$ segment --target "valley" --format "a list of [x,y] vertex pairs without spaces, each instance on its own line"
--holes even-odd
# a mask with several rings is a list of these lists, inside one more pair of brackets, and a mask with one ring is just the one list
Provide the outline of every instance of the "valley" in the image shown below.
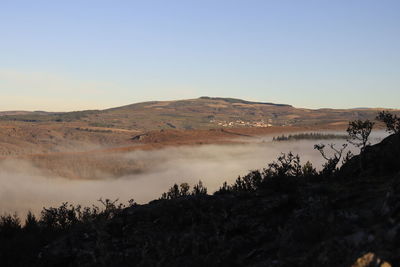
[[329,109],[317,110],[298,109],[288,105],[246,101],[238,99],[201,97],[197,99],[175,101],[149,102],[130,105],[106,110],[59,113],[43,112],[0,112],[0,161],[21,160],[44,172],[45,176],[72,179],[82,179],[91,180],[121,177],[145,172],[147,167],[140,161],[127,159],[126,155],[135,151],[154,151],[168,148],[207,145],[221,145],[254,143],[261,137],[271,141],[273,136],[290,133],[337,131],[344,131],[350,119],[373,119],[378,111],[374,109],[340,110]]
[[[193,100],[141,103],[103,111],[87,111],[57,114],[48,112],[8,112],[0,114],[0,184],[2,188],[2,198],[16,200],[3,202],[1,210],[25,212],[29,210],[38,211],[44,206],[57,205],[65,200],[88,205],[100,197],[127,199],[132,197],[142,204],[156,198],[172,184],[178,182],[197,183],[200,179],[212,190],[217,190],[223,181],[233,182],[239,174],[244,174],[250,170],[263,168],[283,153],[293,152],[302,155],[302,162],[311,161],[318,169],[324,161],[313,147],[316,142],[340,144],[344,142],[343,135],[350,118],[373,118],[377,111],[368,109],[359,111],[347,110],[306,111],[289,106],[246,101],[236,99],[200,98]],[[273,141],[274,137],[289,135],[311,137],[300,133],[320,133],[308,140],[297,140],[285,142]],[[377,124],[377,143],[385,135]],[[247,115],[243,110],[253,110],[254,114]],[[324,121],[318,120],[318,116],[328,116]],[[270,111],[280,116],[268,115]],[[294,117],[302,119],[291,121]],[[49,191],[43,192],[44,187]]]

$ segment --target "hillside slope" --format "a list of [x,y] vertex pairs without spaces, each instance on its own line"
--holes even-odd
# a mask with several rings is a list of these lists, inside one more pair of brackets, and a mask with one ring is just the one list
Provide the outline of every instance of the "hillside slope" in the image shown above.
[[17,115],[11,115],[14,113],[5,113],[0,117],[1,121],[20,121],[34,123],[42,122],[47,123],[80,122],[85,126],[115,128],[144,131],[162,129],[202,129],[228,127],[265,127],[271,125],[277,126],[288,125],[294,126],[315,125],[345,125],[349,120],[358,119],[373,119],[377,113],[377,109],[320,109],[314,110],[294,107],[289,105],[246,101],[241,99],[202,97],[202,98],[172,101],[156,101],[139,103],[105,110],[92,110],[62,113],[53,113],[35,112]]
[[193,99],[173,101],[159,101],[140,103],[112,109],[102,111],[98,114],[88,115],[87,120],[91,122],[95,122],[100,124],[104,123],[109,126],[116,127],[138,129],[197,129],[225,127],[263,127],[271,125],[279,126],[286,125],[292,125],[297,126],[336,123],[343,123],[355,118],[373,118],[377,110],[361,109],[345,110],[323,109],[315,110],[296,108],[289,105],[247,101],[239,99],[202,97],[197,99]]
[[[31,251],[28,243],[24,242],[24,247],[18,250],[18,240],[25,240],[23,235],[7,241],[3,235],[1,244],[8,244],[2,247],[1,261],[14,263],[6,266],[24,266],[24,262],[35,262],[37,266],[280,266],[382,266],[399,266],[400,260],[400,213],[400,134],[389,136],[379,144],[369,147],[368,151],[345,164],[337,175],[329,178],[321,175],[300,177],[290,176],[278,176],[268,179],[255,189],[246,189],[220,192],[214,195],[199,195],[180,197],[169,200],[158,200],[145,205],[135,205],[117,212],[109,220],[101,216],[92,222],[74,224],[67,228],[59,228],[55,233],[44,227],[39,233],[54,233],[51,238],[42,235],[30,243],[42,244]],[[24,237],[33,236],[38,232],[30,230]],[[356,173],[349,171],[366,165]],[[10,250],[17,254],[14,259]],[[53,210],[52,218],[57,218]],[[9,244],[15,245],[14,250]]]

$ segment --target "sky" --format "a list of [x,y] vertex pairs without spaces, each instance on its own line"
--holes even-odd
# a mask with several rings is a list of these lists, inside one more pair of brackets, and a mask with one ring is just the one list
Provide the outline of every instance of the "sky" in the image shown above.
[[400,108],[400,1],[378,0],[317,0],[262,0],[158,0],[127,1],[117,0],[78,0],[42,1],[0,0],[0,110],[32,110],[65,111],[109,108],[143,101],[184,99],[205,96],[233,97],[250,100],[290,104],[297,107],[316,108],[326,107],[337,108],[370,107]]

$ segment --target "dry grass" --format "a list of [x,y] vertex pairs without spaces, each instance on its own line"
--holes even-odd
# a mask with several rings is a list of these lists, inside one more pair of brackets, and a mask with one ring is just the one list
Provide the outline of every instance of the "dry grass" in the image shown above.
[[[48,176],[56,176],[71,179],[93,179],[116,178],[126,175],[139,173],[145,171],[149,163],[125,157],[125,153],[137,150],[156,150],[171,146],[181,146],[209,144],[229,144],[246,142],[257,136],[317,130],[322,129],[313,127],[280,127],[213,129],[205,130],[160,130],[143,133],[141,138],[134,140],[131,139],[139,133],[137,131],[119,130],[105,128],[87,127],[75,127],[78,125],[66,125],[42,124],[34,125],[17,123],[12,125],[7,125],[3,123],[0,127],[1,131],[0,139],[3,144],[0,151],[3,155],[0,159],[23,159],[42,171]],[[325,129],[338,129],[338,127],[327,125]],[[91,129],[89,131],[78,129]]]

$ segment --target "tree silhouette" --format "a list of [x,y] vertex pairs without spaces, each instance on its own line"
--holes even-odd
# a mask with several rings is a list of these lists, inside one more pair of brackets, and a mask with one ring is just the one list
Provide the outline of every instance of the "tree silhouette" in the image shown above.
[[383,122],[386,126],[386,130],[390,133],[399,133],[400,131],[400,118],[395,115],[394,115],[387,111],[383,111],[379,112],[376,118],[379,121]]
[[365,147],[370,144],[368,140],[371,132],[374,125],[374,123],[368,120],[363,121],[361,120],[350,121],[347,130],[347,132],[349,136],[348,142],[360,148],[361,151],[364,151]]
[[207,189],[203,184],[201,180],[193,187],[192,194],[193,195],[206,195],[207,193]]
[[325,152],[325,145],[323,144],[316,144],[315,146],[314,144],[314,149],[318,150],[323,158],[327,161],[323,166],[322,174],[330,176],[331,175],[337,170],[337,166],[341,159],[344,151],[347,147],[348,146],[347,144],[343,144],[341,148],[336,148],[334,144],[330,144],[329,146],[333,152],[333,156],[329,158]]

